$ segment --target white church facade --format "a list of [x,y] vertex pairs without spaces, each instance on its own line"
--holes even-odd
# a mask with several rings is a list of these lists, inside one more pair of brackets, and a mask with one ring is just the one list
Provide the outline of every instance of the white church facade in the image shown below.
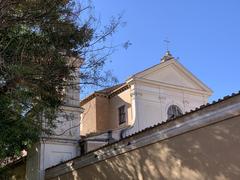
[[81,101],[81,106],[86,110],[82,113],[80,124],[81,124],[80,133],[83,141],[87,142],[86,150],[87,152],[106,144],[110,141],[115,141],[165,121],[168,119],[181,115],[202,105],[208,103],[208,99],[212,92],[210,88],[209,88],[182,65],[171,55],[169,50],[162,59],[160,63],[136,74],[127,79],[125,83],[93,93],[89,96]]
[[[168,51],[161,60],[159,64],[142,71],[132,76],[123,83],[94,93],[80,101],[79,97],[80,93],[78,87],[67,90],[67,97],[58,118],[59,122],[57,127],[53,136],[42,136],[40,142],[28,152],[26,160],[26,169],[25,178],[29,180],[43,180],[46,169],[65,161],[94,150],[100,148],[105,145],[119,140],[155,125],[160,124],[168,119],[172,119],[203,105],[208,103],[208,99],[213,91],[209,88],[182,65]],[[76,78],[74,83],[79,84],[79,79]]]
[[133,116],[134,122],[132,130],[129,131],[128,134],[134,133],[146,128],[157,124],[170,118],[180,115],[193,109],[207,103],[209,96],[211,96],[212,92],[210,89],[191,73],[167,52],[163,58],[160,63],[148,69],[136,74],[126,81],[130,85],[132,100],[132,104],[134,104],[133,112]]

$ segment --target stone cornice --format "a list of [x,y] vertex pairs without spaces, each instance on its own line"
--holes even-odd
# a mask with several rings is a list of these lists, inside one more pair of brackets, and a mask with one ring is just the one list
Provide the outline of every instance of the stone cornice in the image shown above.
[[147,79],[141,78],[136,78],[132,81],[138,81],[138,82],[146,84],[152,86],[158,87],[162,87],[174,89],[178,90],[185,91],[196,94],[200,94],[199,93],[209,96],[212,94],[204,91],[203,91],[195,89],[187,88],[183,86],[178,86],[162,82],[155,81]]
[[79,140],[75,138],[67,138],[59,137],[55,136],[57,137],[51,136],[53,137],[41,137],[40,142],[44,143],[59,144],[63,143],[64,144],[68,143],[71,144],[77,144]]
[[61,110],[66,111],[80,112],[81,113],[85,110],[79,106],[73,106],[63,105],[62,107],[61,105]]

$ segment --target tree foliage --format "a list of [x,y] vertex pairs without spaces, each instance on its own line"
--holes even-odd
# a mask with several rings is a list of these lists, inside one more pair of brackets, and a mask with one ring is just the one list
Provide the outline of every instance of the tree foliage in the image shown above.
[[[97,20],[85,12],[91,8],[88,4],[84,6],[80,3],[69,0],[0,0],[0,158],[9,157],[19,155],[20,151],[28,148],[39,139],[39,135],[43,132],[50,133],[55,124],[56,112],[58,111],[64,97],[63,90],[75,78],[72,74],[76,69],[75,60],[79,65],[81,70],[79,76],[82,84],[95,84],[99,85],[114,79],[108,74],[104,76],[102,69],[106,61],[107,56],[112,52],[111,47],[105,45],[106,38],[112,35],[119,25],[120,19],[114,19],[106,26],[101,31]],[[42,121],[43,116],[46,120],[47,128],[43,128]]]

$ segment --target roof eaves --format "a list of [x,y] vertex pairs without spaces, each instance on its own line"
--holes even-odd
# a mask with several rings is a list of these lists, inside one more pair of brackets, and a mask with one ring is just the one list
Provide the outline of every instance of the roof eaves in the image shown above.
[[129,88],[129,87],[126,83],[122,83],[121,86],[120,86],[112,91],[108,92],[110,93],[101,92],[101,90],[99,91],[97,91],[93,93],[81,101],[80,100],[80,105],[82,106],[97,96],[101,96],[103,97],[110,98],[120,93]]
[[122,92],[128,89],[129,89],[130,86],[129,85],[125,83],[126,84],[124,84],[120,87],[116,89],[108,95],[109,97],[110,98],[121,93]]
[[80,106],[83,106],[84,105],[91,100],[97,96],[100,96],[107,97],[107,95],[105,93],[95,92],[93,93],[81,101],[80,102]]

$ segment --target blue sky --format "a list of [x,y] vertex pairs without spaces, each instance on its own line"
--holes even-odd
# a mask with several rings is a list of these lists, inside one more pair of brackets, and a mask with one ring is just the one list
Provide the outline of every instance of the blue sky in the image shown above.
[[111,63],[107,65],[107,69],[111,69],[120,82],[126,81],[127,77],[135,73],[158,63],[161,57],[165,54],[166,48],[164,41],[167,37],[171,41],[169,48],[174,57],[179,57],[180,62],[215,92],[210,100],[214,100],[240,90],[240,18],[240,0],[203,0],[199,1],[189,0],[151,0],[147,1],[139,0],[92,0],[95,7],[95,15],[100,17],[103,23],[107,23],[112,16],[116,16],[120,13],[123,13],[123,21],[126,22],[126,26],[119,29],[112,39],[115,44],[119,44],[128,40],[133,44],[127,50],[120,48],[110,57]]

